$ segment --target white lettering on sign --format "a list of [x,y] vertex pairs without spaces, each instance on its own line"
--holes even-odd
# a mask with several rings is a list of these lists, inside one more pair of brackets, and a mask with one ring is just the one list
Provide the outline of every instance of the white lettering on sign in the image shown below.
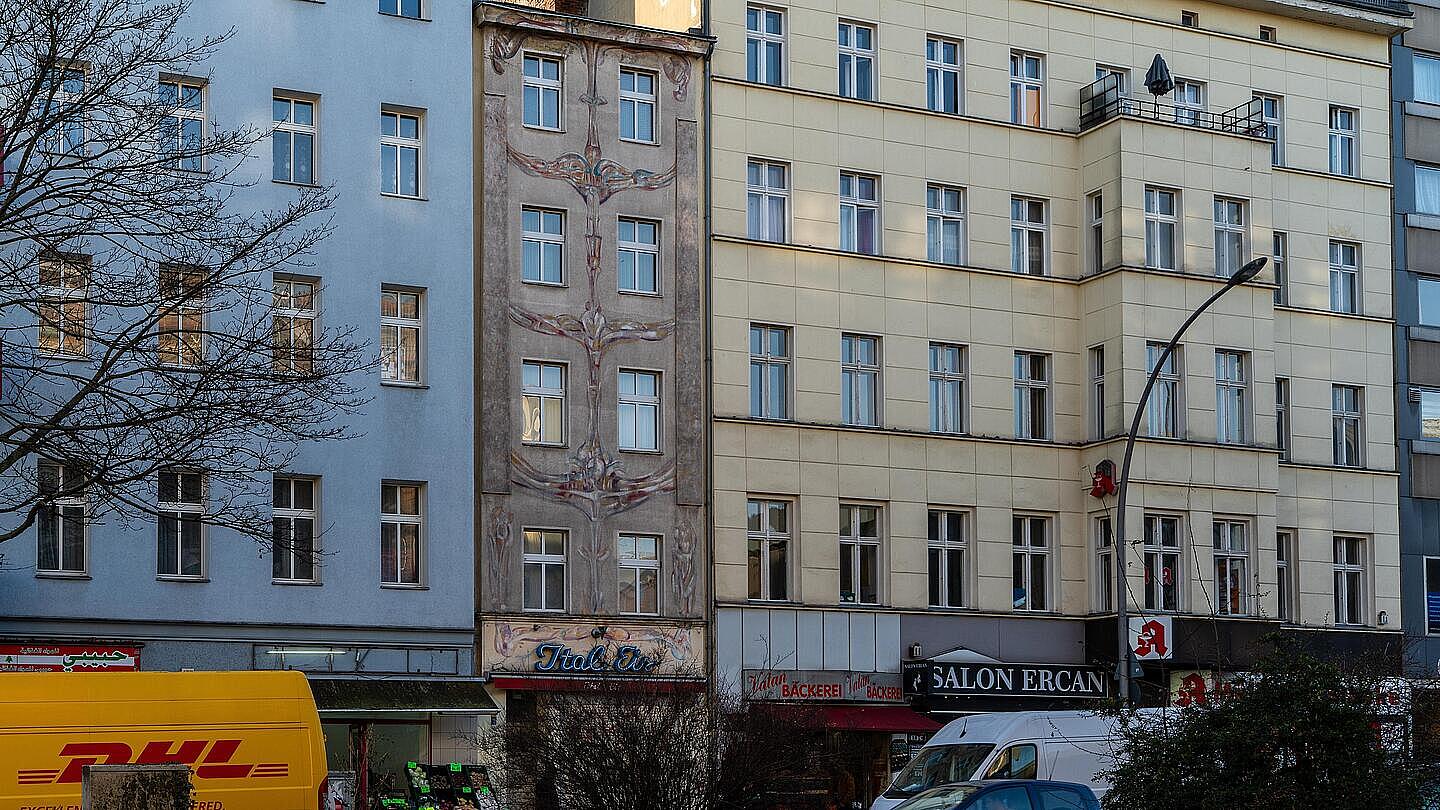
[[912,679],[911,683],[915,691],[937,694],[1031,696],[1060,695],[1082,697],[1103,697],[1107,691],[1107,679],[1098,669],[1081,665],[1035,665],[961,664],[941,662],[928,662],[907,667],[907,673],[928,665],[929,678]]

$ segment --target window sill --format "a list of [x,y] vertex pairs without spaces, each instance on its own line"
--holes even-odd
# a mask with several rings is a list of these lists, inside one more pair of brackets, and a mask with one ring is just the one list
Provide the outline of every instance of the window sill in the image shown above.
[[422,584],[390,583],[381,583],[380,587],[384,589],[406,591],[422,591],[429,590],[429,586]]
[[837,606],[844,609],[855,609],[869,611],[882,610],[886,609],[886,605],[879,603],[868,603],[846,602],[842,601],[837,603]]
[[648,140],[634,139],[619,137],[617,140],[623,143],[627,143],[645,146],[653,146],[657,147],[662,144],[657,140],[652,141]]
[[655,291],[627,290],[621,289],[616,292],[621,295],[656,299],[660,299],[664,297],[660,292]]
[[425,383],[417,382],[391,381],[383,380],[380,383],[382,387],[387,387],[401,389],[409,389],[422,390],[427,389],[431,386]]
[[88,581],[93,578],[87,573],[83,572],[45,571],[37,570],[34,575],[38,579]]
[[561,615],[567,612],[564,608],[549,609],[543,608],[522,608],[522,613],[531,614]]
[[[60,353],[36,352],[36,358],[59,362],[83,362],[91,360],[91,356],[83,355]],[[188,367],[176,367],[179,368],[190,368]]]
[[568,284],[564,282],[551,282],[536,280],[531,280],[522,278],[521,283],[529,286],[558,289],[563,289],[568,288]]
[[281,579],[272,579],[272,585],[304,587],[319,587],[323,585],[321,581],[309,580]]
[[383,197],[403,200],[424,202],[428,202],[428,198],[424,196],[407,195],[403,194],[387,192],[382,191],[379,195]]
[[559,443],[545,442],[522,442],[523,447],[550,449],[568,449],[568,443],[563,442]]
[[657,456],[661,456],[665,454],[664,449],[636,449],[620,447],[617,451],[624,453],[640,455]]
[[648,618],[658,618],[661,614],[658,612],[631,612],[621,611],[617,614],[625,617]]
[[209,578],[205,576],[162,575],[157,575],[155,580],[163,582],[186,583],[206,583],[211,582]]
[[382,11],[377,13],[382,16],[394,19],[409,20],[415,22],[423,22],[427,23],[432,21],[432,18],[424,17],[412,17],[400,14],[385,12]]
[[[316,189],[324,187],[321,184],[313,182],[308,183],[286,180],[272,178],[272,184],[302,188],[312,188]],[[309,0],[308,1],[313,2],[316,0]]]
[[522,129],[540,132],[556,134],[563,134],[567,131],[563,128],[554,128],[528,124],[522,124]]

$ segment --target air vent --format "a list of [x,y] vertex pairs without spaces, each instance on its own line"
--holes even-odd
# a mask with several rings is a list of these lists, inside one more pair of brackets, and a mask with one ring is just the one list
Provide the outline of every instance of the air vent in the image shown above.
[[1420,403],[1422,400],[1422,389],[1415,387],[1410,387],[1408,393],[1408,400],[1412,403]]

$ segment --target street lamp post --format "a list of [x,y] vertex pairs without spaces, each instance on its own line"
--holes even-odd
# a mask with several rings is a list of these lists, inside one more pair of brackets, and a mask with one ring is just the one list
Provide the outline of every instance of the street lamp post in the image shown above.
[[1127,540],[1125,532],[1127,499],[1131,460],[1141,420],[1146,411],[1147,402],[1157,378],[1185,332],[1201,314],[1231,289],[1254,278],[1268,261],[1264,256],[1248,262],[1238,270],[1182,323],[1154,363],[1138,402],[1126,439],[1117,488],[1117,507],[1115,539],[1117,627],[1118,639],[1117,677],[1119,683],[1119,696],[1122,706],[1130,706],[1132,702],[1131,685],[1138,666],[1133,660],[1130,648],[1128,626],[1128,585],[1126,575]]

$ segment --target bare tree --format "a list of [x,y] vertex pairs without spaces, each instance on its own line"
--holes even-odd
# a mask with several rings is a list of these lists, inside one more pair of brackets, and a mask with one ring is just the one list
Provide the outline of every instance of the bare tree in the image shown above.
[[[285,313],[315,289],[272,286],[272,273],[301,270],[329,227],[330,191],[300,188],[288,206],[259,212],[244,206],[242,166],[268,132],[252,127],[222,130],[205,115],[204,63],[230,35],[188,38],[179,31],[188,3],[127,0],[34,0],[0,3],[0,155],[5,165],[0,197],[0,541],[15,538],[66,498],[85,496],[94,519],[106,516],[124,523],[156,514],[156,501],[193,496],[191,480],[205,480],[209,508],[199,519],[269,542],[268,472],[283,469],[299,443],[347,436],[342,417],[362,401],[348,375],[371,362],[348,328],[315,331],[312,321],[289,321]],[[165,477],[169,469],[202,471],[205,479]]]

